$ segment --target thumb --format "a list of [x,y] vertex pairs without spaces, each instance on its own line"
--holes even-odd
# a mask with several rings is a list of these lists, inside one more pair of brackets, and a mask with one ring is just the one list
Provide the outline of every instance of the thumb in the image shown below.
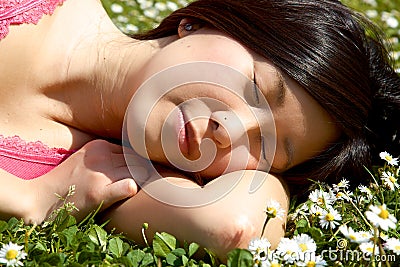
[[104,201],[104,206],[102,207],[106,208],[121,200],[134,196],[137,192],[138,191],[138,187],[135,181],[131,178],[126,178],[121,180],[120,180],[113,183],[107,186],[107,189],[106,198]]

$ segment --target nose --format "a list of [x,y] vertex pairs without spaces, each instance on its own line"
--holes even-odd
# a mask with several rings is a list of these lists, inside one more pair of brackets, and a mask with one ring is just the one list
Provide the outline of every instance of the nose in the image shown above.
[[235,112],[231,111],[216,111],[211,114],[212,128],[213,136],[217,146],[220,148],[226,148],[234,144],[239,146],[242,142],[247,143],[248,138],[245,137],[251,130],[260,128],[255,118],[251,119],[247,118],[240,118]]

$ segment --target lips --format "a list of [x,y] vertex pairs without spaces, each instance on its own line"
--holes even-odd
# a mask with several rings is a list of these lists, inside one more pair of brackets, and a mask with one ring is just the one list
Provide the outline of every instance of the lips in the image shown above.
[[177,128],[178,141],[179,147],[181,151],[184,155],[188,155],[189,151],[189,144],[187,130],[185,120],[183,113],[181,109],[178,109]]

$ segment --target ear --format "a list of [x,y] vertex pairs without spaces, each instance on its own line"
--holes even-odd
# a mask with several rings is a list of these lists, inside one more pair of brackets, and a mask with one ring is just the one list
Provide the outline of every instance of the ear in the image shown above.
[[202,27],[201,23],[200,22],[195,20],[196,19],[185,18],[181,20],[178,27],[178,34],[179,38],[182,38],[188,35],[189,35]]

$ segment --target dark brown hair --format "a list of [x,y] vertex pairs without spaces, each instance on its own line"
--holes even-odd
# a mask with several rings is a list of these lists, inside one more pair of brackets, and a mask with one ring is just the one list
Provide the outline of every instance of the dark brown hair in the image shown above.
[[176,34],[179,23],[184,18],[191,18],[229,34],[248,48],[268,59],[307,90],[338,123],[343,131],[342,136],[324,152],[304,163],[294,167],[284,173],[289,182],[302,184],[309,178],[314,180],[339,179],[346,177],[350,179],[363,179],[367,174],[364,167],[370,167],[374,158],[382,151],[386,150],[396,156],[400,153],[399,123],[400,97],[399,93],[400,85],[399,77],[391,67],[387,51],[384,46],[379,30],[365,18],[335,0],[200,0],[192,3],[186,7],[178,10],[163,20],[157,28],[146,33],[133,36],[140,39],[153,39]]

